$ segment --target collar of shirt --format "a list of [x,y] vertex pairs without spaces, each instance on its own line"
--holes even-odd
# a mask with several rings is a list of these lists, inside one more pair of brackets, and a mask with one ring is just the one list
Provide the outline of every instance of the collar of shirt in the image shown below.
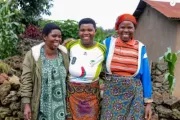
[[116,41],[118,45],[119,44],[126,44],[132,46],[134,46],[136,42],[134,39],[130,40],[127,42],[123,42],[120,38],[119,36]]

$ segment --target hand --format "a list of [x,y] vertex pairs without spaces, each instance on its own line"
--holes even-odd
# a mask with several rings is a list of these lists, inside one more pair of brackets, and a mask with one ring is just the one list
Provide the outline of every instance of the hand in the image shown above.
[[9,79],[9,78],[5,73],[1,73],[3,74],[0,74],[0,84],[5,83],[3,82]]
[[103,98],[104,90],[105,86],[102,82],[102,84],[100,84],[100,97]]
[[0,76],[4,77],[7,81],[9,78],[7,74],[3,73],[1,73]]
[[99,76],[101,79],[105,80],[105,72],[101,72]]
[[65,41],[61,44],[64,46],[66,46],[67,43],[75,39],[72,38],[71,38],[64,40]]
[[31,120],[31,111],[30,104],[24,104],[24,119],[27,120]]
[[105,87],[103,83],[101,84],[100,85],[100,90],[104,90],[104,86]]
[[152,114],[151,103],[147,103],[145,107],[145,120],[151,120]]

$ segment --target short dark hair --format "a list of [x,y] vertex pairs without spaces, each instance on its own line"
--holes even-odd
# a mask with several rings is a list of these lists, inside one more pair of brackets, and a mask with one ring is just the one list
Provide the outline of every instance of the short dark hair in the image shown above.
[[42,34],[46,36],[48,36],[48,35],[52,30],[57,29],[61,31],[62,32],[60,27],[57,25],[53,23],[47,23],[44,27],[42,31]]
[[93,25],[96,30],[96,25],[95,21],[91,18],[84,18],[80,20],[79,23],[79,29],[81,25],[84,24],[93,24]]

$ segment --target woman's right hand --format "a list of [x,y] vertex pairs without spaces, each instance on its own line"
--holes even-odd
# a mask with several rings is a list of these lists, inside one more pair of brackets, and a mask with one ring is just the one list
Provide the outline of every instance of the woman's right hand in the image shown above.
[[24,104],[24,119],[27,120],[31,120],[31,111],[30,104]]

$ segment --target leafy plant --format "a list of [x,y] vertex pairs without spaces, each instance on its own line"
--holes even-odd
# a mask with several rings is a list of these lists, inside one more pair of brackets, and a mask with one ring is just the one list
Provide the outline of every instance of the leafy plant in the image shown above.
[[2,61],[0,61],[0,73],[6,73],[7,75],[7,73],[12,71],[12,68],[7,64]]
[[41,36],[41,32],[40,28],[31,24],[30,24],[26,29],[24,33],[24,37],[27,38],[35,39],[39,39],[43,36]]
[[106,35],[102,28],[97,28],[95,37],[95,41],[100,42],[101,43],[106,37]]
[[79,38],[78,33],[78,23],[76,21],[72,20],[55,20],[57,21],[49,20],[41,20],[39,23],[40,28],[43,29],[44,26],[48,23],[54,23],[60,27],[62,31],[63,35],[63,38],[64,40],[68,38],[72,38],[77,39]]
[[107,30],[103,30],[107,38],[108,37],[113,36],[117,36],[117,31],[116,33],[115,29],[105,29]]
[[18,37],[16,33],[17,33],[23,29],[23,25],[22,25],[18,23],[13,21],[13,16],[17,13],[13,12],[16,10],[12,11],[11,6],[13,1],[12,0],[8,0],[6,1],[5,1],[1,3],[0,4],[0,32],[1,30],[0,35],[0,59],[3,59],[9,56],[15,55],[17,53],[16,46],[18,41]]
[[171,95],[174,89],[175,83],[175,78],[174,73],[175,67],[177,60],[177,56],[180,52],[180,51],[179,51],[175,53],[174,54],[171,50],[171,48],[166,48],[168,49],[167,52],[165,52],[164,56],[160,57],[159,60],[163,60],[162,59],[166,62],[167,62],[168,67],[168,71],[165,75],[165,80],[168,80],[169,84],[169,91]]

